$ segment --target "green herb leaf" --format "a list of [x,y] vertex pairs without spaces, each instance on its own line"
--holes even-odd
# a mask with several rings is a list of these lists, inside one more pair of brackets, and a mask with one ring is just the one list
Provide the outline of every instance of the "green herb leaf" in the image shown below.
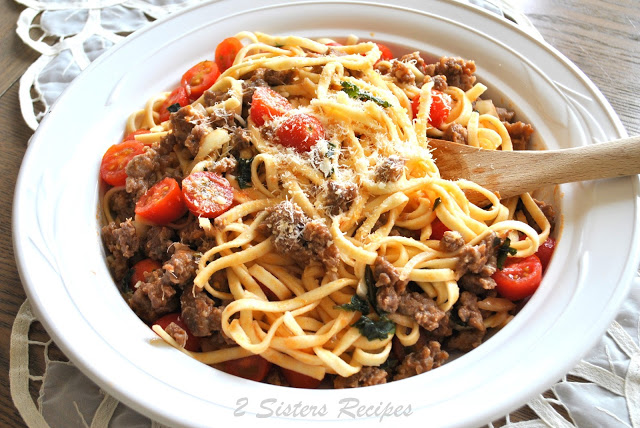
[[329,158],[333,157],[333,156],[335,153],[336,145],[330,142],[328,142],[328,146],[329,148],[326,153],[326,157]]
[[387,338],[391,334],[395,333],[395,324],[385,316],[379,317],[381,318],[375,321],[366,316],[362,316],[353,326],[359,329],[360,333],[370,341],[378,339],[382,340]]
[[370,93],[362,90],[356,85],[346,81],[341,81],[342,91],[346,93],[350,98],[357,99],[363,101],[372,101],[384,108],[391,107],[390,103],[386,101],[374,96]]
[[438,206],[439,206],[441,202],[441,198],[439,197],[437,197],[434,202],[433,209],[434,212]]
[[510,238],[505,238],[504,242],[499,246],[497,254],[497,269],[502,270],[508,255],[515,255],[518,251],[514,248],[510,247]]
[[377,303],[376,294],[377,296],[376,282],[374,278],[372,270],[370,266],[366,264],[365,269],[365,283],[367,287],[367,297],[371,305],[376,313],[378,313]]
[[352,311],[360,311],[364,316],[368,314],[370,310],[368,301],[360,297],[357,294],[351,297],[351,302],[346,304],[340,305],[334,307],[337,308]]
[[237,158],[237,179],[239,187],[243,189],[251,186],[251,166],[254,158],[253,157],[249,159]]
[[169,112],[174,113],[178,111],[181,107],[179,103],[175,103],[166,108]]

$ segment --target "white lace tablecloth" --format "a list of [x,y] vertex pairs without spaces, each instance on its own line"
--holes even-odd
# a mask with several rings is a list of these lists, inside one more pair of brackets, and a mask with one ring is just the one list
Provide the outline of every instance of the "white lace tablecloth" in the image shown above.
[[[132,32],[161,17],[194,4],[198,0],[67,0],[15,0],[27,7],[20,15],[17,25],[17,33],[25,43],[42,54],[23,75],[20,82],[20,107],[26,123],[34,130],[51,105],[69,83],[98,56]],[[604,337],[565,378],[560,380],[546,393],[527,403],[538,417],[524,422],[513,422],[508,414],[500,425],[521,428],[552,427],[640,427],[640,278],[636,278],[632,292]],[[162,427],[156,423],[128,408],[103,392],[70,363],[50,360],[48,351],[51,341],[30,340],[30,326],[37,321],[27,300],[21,307],[12,329],[10,372],[11,394],[15,404],[27,425],[31,427],[71,428],[78,427]],[[467,0],[513,20],[537,38],[543,38],[526,17],[503,1]],[[29,354],[33,355],[34,348],[41,349],[47,367],[43,376],[36,376],[29,371]],[[28,384],[34,380],[42,381],[37,402],[32,399]],[[560,414],[568,414],[570,421]]]

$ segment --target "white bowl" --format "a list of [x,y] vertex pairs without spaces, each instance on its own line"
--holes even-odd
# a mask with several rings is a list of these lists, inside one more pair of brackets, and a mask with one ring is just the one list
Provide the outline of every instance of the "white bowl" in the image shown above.
[[[373,2],[295,2],[261,1],[258,8],[249,0],[232,0],[209,3],[174,15],[133,35],[98,59],[67,89],[38,129],[25,156],[17,184],[13,219],[15,253],[25,289],[41,322],[68,357],[106,391],[133,408],[161,422],[181,426],[210,426],[268,416],[260,422],[289,426],[305,421],[352,423],[427,421],[429,426],[476,426],[513,410],[558,380],[602,335],[626,295],[640,257],[637,246],[639,230],[637,177],[562,186],[562,237],[540,289],[513,321],[480,347],[432,372],[388,384],[352,390],[298,390],[247,381],[202,365],[160,341],[151,330],[140,321],[121,298],[105,264],[98,219],[98,170],[101,157],[108,146],[121,137],[127,115],[156,93],[176,85],[183,69],[212,55],[218,41],[243,29],[313,37],[357,35],[438,55],[456,55],[476,60],[478,78],[491,88],[491,95],[516,108],[536,128],[538,138],[550,148],[578,146],[624,136],[624,129],[603,96],[579,70],[555,50],[487,12],[450,1],[405,0],[386,5]],[[316,410],[293,414],[297,402]],[[390,409],[402,416],[381,416]],[[357,414],[356,401],[364,413]]]

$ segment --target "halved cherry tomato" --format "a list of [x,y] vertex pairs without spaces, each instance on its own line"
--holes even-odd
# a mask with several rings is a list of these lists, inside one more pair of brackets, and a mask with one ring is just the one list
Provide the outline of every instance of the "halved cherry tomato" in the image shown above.
[[324,128],[320,121],[315,117],[305,114],[295,114],[285,119],[276,130],[277,142],[286,147],[291,147],[300,153],[309,151],[312,147],[316,145],[319,140],[325,138]]
[[505,262],[502,270],[498,270],[491,276],[496,282],[496,289],[501,296],[516,301],[531,296],[536,290],[541,282],[542,274],[542,265],[539,258],[535,254],[525,258],[508,258]]
[[[451,106],[452,102],[450,96],[440,91],[432,90],[431,93],[431,102],[428,122],[434,127],[439,128],[447,119],[450,113],[452,107]],[[412,100],[413,117],[416,117],[420,104],[420,98],[419,94]]]
[[272,364],[259,355],[253,355],[251,356],[234,360],[230,360],[225,362],[220,365],[222,370],[230,374],[259,382],[263,380],[268,373]]
[[337,47],[343,46],[343,45],[337,42],[333,41],[331,42],[325,43],[326,46]]
[[383,44],[377,43],[376,44],[381,51],[381,55],[380,60],[390,60],[394,58],[393,54],[390,48]]
[[181,107],[183,107],[189,104],[189,100],[186,89],[181,86],[175,89],[174,89],[161,106],[159,110],[159,120],[163,122],[169,119],[171,112],[169,108],[177,104]]
[[183,329],[187,334],[187,340],[184,349],[189,351],[196,352],[201,350],[200,339],[192,334],[182,319],[179,313],[174,313],[163,316],[154,323],[158,325],[163,329],[166,329],[169,324],[174,323]]
[[208,89],[214,84],[220,75],[220,71],[216,62],[210,61],[203,61],[190,68],[182,77],[181,84],[186,90],[190,101],[193,101],[197,99]]
[[221,73],[222,73],[232,66],[235,59],[239,51],[243,48],[243,44],[239,40],[234,37],[229,37],[224,40],[216,47],[215,56],[215,61]]
[[544,243],[540,245],[536,254],[540,260],[542,267],[544,273],[549,263],[554,251],[556,243],[555,239],[548,237]]
[[262,126],[266,121],[283,115],[293,108],[287,99],[273,90],[267,87],[258,87],[253,94],[250,111],[250,115],[252,120],[256,126]]
[[233,200],[233,191],[228,181],[217,173],[205,171],[192,173],[182,181],[182,192],[188,208],[195,215],[200,217],[213,218],[225,212],[231,207]]
[[137,155],[144,153],[144,144],[136,141],[126,141],[112,146],[107,150],[103,156],[100,168],[100,176],[105,182],[113,186],[120,186],[125,185],[127,176],[125,169],[130,160]]
[[280,366],[281,371],[291,387],[297,388],[314,389],[318,387],[321,382],[321,380],[316,379],[298,372],[281,367]]
[[174,178],[166,177],[146,191],[136,204],[135,211],[136,214],[148,220],[157,224],[167,224],[181,217],[187,211],[179,185]]
[[432,231],[430,239],[441,240],[443,237],[445,232],[451,230],[443,223],[437,218],[432,222],[431,227],[432,225]]
[[132,274],[130,280],[130,287],[133,289],[138,282],[145,280],[145,273],[149,273],[157,269],[159,269],[163,266],[157,261],[152,259],[147,258],[140,261],[135,264],[132,268]]
[[123,140],[123,142],[132,140],[136,140],[135,136],[138,135],[150,133],[151,131],[147,129],[139,129],[127,135]]

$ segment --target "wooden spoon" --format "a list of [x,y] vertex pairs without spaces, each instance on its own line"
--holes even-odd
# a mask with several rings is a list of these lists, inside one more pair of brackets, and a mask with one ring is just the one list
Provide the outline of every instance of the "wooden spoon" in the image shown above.
[[[564,183],[632,175],[640,173],[640,135],[608,142],[567,149],[535,151],[531,150],[519,151],[500,151],[488,150],[436,139],[429,139],[429,145],[433,150],[432,154],[443,179],[468,179],[495,193],[502,199],[528,192],[542,187]],[[471,202],[479,204],[487,200],[479,194],[474,192],[467,194]]]

